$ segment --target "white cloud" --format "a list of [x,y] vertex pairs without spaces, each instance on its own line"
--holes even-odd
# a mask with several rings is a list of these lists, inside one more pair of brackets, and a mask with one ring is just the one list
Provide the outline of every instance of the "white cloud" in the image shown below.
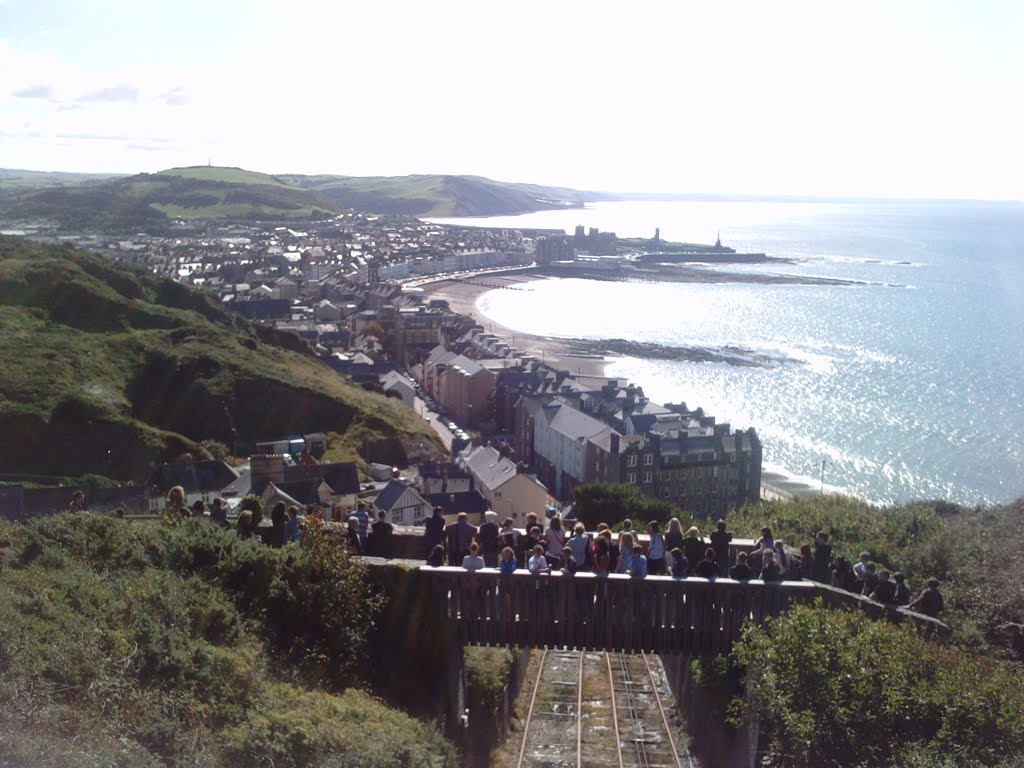
[[[974,12],[966,32],[929,5],[776,3],[524,2],[509,6],[465,2],[328,4],[295,0],[287,5],[257,4],[234,24],[212,16],[199,30],[222,45],[201,47],[181,38],[180,56],[152,55],[119,62],[51,50],[22,51],[0,40],[0,94],[23,95],[0,103],[0,129],[16,133],[29,120],[40,138],[0,145],[0,166],[26,159],[51,168],[125,171],[207,161],[270,171],[394,174],[422,172],[477,173],[499,178],[607,189],[1024,196],[1024,159],[1016,148],[1024,123],[1018,92],[1024,92],[1024,61],[1010,34],[991,32],[1001,18]],[[67,136],[125,136],[125,142],[72,139]],[[95,50],[112,43],[96,28]]]

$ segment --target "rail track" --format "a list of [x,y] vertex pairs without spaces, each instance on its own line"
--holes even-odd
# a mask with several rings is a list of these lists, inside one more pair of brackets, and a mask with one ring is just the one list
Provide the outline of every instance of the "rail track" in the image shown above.
[[515,768],[696,768],[688,750],[677,746],[665,707],[655,664],[644,654],[635,655],[544,650],[541,656],[532,688]]

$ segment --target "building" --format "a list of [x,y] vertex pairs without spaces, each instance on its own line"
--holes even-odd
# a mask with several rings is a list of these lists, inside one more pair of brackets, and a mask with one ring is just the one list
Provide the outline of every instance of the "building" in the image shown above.
[[374,510],[386,512],[388,522],[397,525],[403,525],[407,526],[423,524],[427,518],[431,516],[433,507],[416,489],[392,478],[373,502]]
[[469,446],[458,456],[458,463],[472,475],[477,489],[500,518],[511,517],[517,526],[523,525],[526,514],[531,512],[542,515],[547,507],[556,503],[546,487],[536,479],[526,474],[520,466],[503,456],[492,446]]

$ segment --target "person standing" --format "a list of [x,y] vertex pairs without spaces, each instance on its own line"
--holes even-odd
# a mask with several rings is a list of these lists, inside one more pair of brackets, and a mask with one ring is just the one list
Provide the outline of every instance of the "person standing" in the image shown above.
[[496,567],[501,546],[499,540],[500,530],[497,521],[497,515],[494,511],[488,510],[484,512],[485,521],[479,528],[480,551],[488,567]]
[[705,551],[704,558],[698,562],[694,569],[694,575],[701,578],[714,579],[719,575],[720,571],[719,567],[716,561],[716,554],[713,547],[708,547]]
[[362,549],[365,551],[367,543],[369,527],[369,516],[367,508],[367,503],[359,500],[356,511],[352,514],[358,519],[358,533],[360,540]]
[[730,562],[730,543],[732,540],[732,534],[726,530],[726,523],[722,518],[716,522],[716,530],[710,534],[711,545],[715,552],[715,558],[720,570],[720,575],[727,575]]
[[649,539],[647,547],[647,573],[651,575],[660,575],[665,573],[665,557],[666,553],[664,537],[660,531],[659,525],[657,521],[653,520],[648,523],[648,529]]
[[391,550],[394,531],[394,527],[387,519],[387,513],[383,510],[378,511],[378,518],[371,526],[368,551],[372,554],[379,557],[388,557],[392,556]]
[[424,542],[425,551],[429,557],[437,545],[443,545],[445,532],[445,525],[444,512],[443,508],[436,505],[433,509],[433,515],[425,521]]
[[480,545],[475,541],[470,544],[469,553],[462,559],[462,567],[469,572],[480,570],[486,567],[484,559],[480,554]]
[[832,561],[832,546],[829,542],[829,535],[823,531],[819,531],[816,536],[812,572],[810,578],[821,583],[829,583],[830,579],[829,567]]
[[632,554],[626,571],[631,578],[640,579],[646,578],[648,571],[648,559],[644,556],[641,544],[634,544],[631,549]]
[[285,543],[285,526],[287,519],[286,504],[282,501],[278,501],[271,510],[270,515],[271,524],[270,541],[271,546],[277,548],[283,547]]
[[68,511],[73,513],[89,511],[87,505],[84,492],[81,490],[75,490],[72,495],[72,498],[69,504]]
[[469,553],[470,545],[478,533],[477,527],[472,525],[468,522],[468,514],[460,511],[455,522],[446,526],[445,530],[448,552],[448,562],[453,564],[460,563]]
[[944,601],[942,596],[938,589],[939,585],[939,580],[932,578],[927,583],[927,588],[921,592],[919,596],[909,603],[906,608],[913,610],[933,618],[938,618],[939,613],[944,609]]

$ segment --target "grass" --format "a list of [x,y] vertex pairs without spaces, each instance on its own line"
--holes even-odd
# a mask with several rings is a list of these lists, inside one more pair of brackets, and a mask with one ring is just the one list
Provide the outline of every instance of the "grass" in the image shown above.
[[[94,256],[64,248],[36,246],[13,238],[0,241],[0,415],[9,438],[0,447],[0,462],[10,471],[73,475],[95,472],[125,479],[137,478],[150,461],[172,459],[175,452],[210,438],[231,445],[235,438],[250,442],[292,432],[333,431],[348,457],[370,445],[383,461],[396,463],[419,451],[426,458],[439,450],[435,438],[419,417],[396,400],[366,391],[331,371],[292,337],[288,349],[279,345],[278,337],[256,328],[198,292],[138,270],[125,269]],[[115,467],[97,465],[98,457],[116,446]],[[80,438],[80,445],[68,446],[68,434]],[[51,439],[62,445],[62,452],[54,452]]]
[[189,179],[235,184],[260,184],[283,187],[290,186],[273,176],[262,173],[250,171],[234,167],[193,166],[168,169],[154,175],[161,176],[174,176]]
[[351,684],[359,681],[367,634],[379,601],[366,584],[364,571],[333,544],[315,535],[310,546],[274,550],[197,520],[172,528],[156,524],[135,524],[92,515],[60,515],[22,526],[0,523],[0,541],[6,553],[0,598],[0,763],[6,766],[68,765],[76,766],[357,766],[383,768],[396,765],[438,767],[457,765],[451,746],[433,728],[383,704]]
[[931,577],[941,580],[947,611],[940,617],[952,626],[955,643],[1024,662],[1024,635],[1017,627],[1024,625],[1024,592],[1021,588],[1022,571],[1016,553],[1024,551],[1024,499],[994,507],[963,508],[943,501],[920,502],[896,506],[878,507],[841,495],[792,499],[751,506],[730,514],[726,519],[733,536],[757,537],[761,526],[768,525],[776,537],[795,547],[813,543],[817,530],[829,532],[835,555],[843,555],[852,566],[864,550],[880,567],[903,572],[915,597]]

